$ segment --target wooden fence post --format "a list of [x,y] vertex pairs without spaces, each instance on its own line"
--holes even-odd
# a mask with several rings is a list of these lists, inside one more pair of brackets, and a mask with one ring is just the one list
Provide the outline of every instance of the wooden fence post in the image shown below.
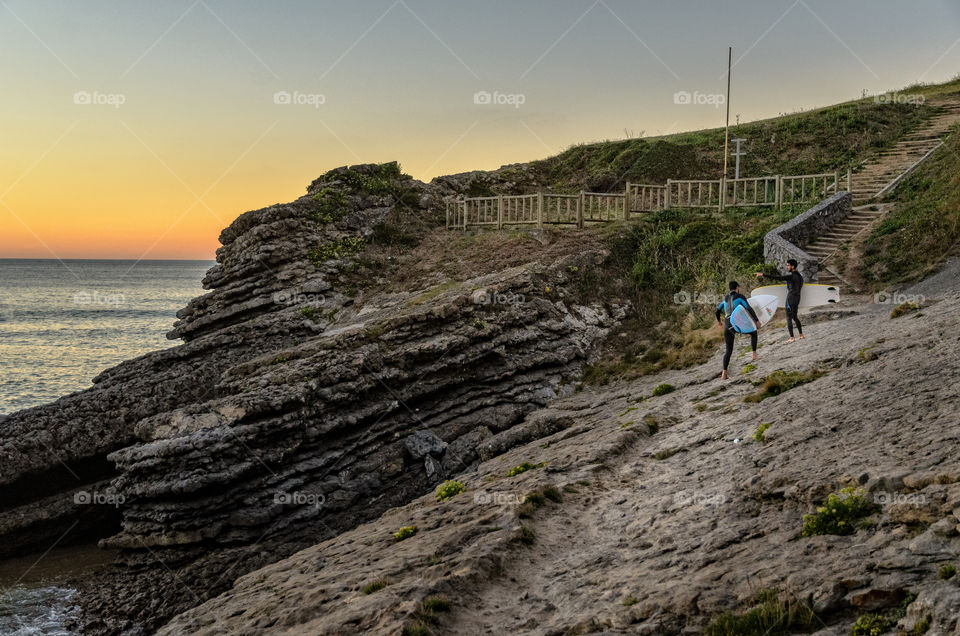
[[629,220],[631,212],[631,185],[629,181],[627,181],[624,199],[624,219]]
[[777,184],[776,191],[777,189],[776,200],[776,204],[778,210],[782,208],[783,191],[783,179],[782,175],[777,175]]
[[671,206],[670,198],[671,196],[671,186],[672,180],[667,178],[666,185],[666,189],[664,203],[664,209],[669,209]]
[[463,206],[463,228],[465,232],[467,229],[467,202],[465,198],[462,202]]
[[[718,209],[721,213],[723,211],[725,206],[726,192],[726,181],[725,177],[721,177],[720,182],[720,188],[718,205]],[[734,191],[734,201],[736,197],[736,193]],[[734,187],[736,187],[736,182],[734,182]]]
[[577,226],[582,229],[584,226],[584,206],[585,200],[584,191],[580,190],[577,207]]
[[497,226],[498,230],[503,228],[503,204],[504,202],[502,194],[498,196],[498,213]]
[[850,168],[848,168],[846,177],[847,189],[848,192],[852,191],[851,182],[851,172]]
[[[834,173],[834,193],[836,194],[839,190],[839,172],[835,170]],[[826,197],[826,192],[824,192],[824,197]]]
[[537,199],[538,211],[538,221],[537,225],[539,229],[543,227],[543,206],[544,202],[543,191],[539,191]]

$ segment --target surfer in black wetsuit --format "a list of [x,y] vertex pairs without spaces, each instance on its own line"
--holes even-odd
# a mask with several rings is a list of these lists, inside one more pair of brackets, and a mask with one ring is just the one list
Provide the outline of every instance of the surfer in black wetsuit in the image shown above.
[[801,298],[801,291],[803,284],[803,277],[798,270],[798,262],[794,259],[788,259],[786,267],[787,275],[770,275],[759,272],[755,273],[757,277],[777,280],[785,282],[787,286],[786,313],[789,338],[787,342],[794,342],[793,322],[796,324],[799,339],[803,339],[802,326],[798,317],[798,310]]
[[760,327],[760,321],[754,310],[749,304],[746,297],[739,293],[739,284],[733,280],[729,284],[730,292],[716,309],[716,318],[719,325],[724,328],[724,336],[726,348],[723,363],[721,379],[728,379],[728,367],[734,347],[736,331],[730,321],[730,317],[736,307],[741,306],[746,310],[756,326],[756,331],[750,332],[753,361],[758,361],[757,351],[758,341],[758,331]]

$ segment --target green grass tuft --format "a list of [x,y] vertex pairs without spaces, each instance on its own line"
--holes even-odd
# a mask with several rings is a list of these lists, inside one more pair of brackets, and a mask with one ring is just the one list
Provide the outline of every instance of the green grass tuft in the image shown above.
[[891,621],[886,617],[876,614],[864,614],[859,617],[852,629],[851,636],[878,636],[888,631],[892,625]]
[[938,575],[940,579],[944,580],[948,580],[954,577],[957,571],[955,566],[951,564],[946,564],[939,569]]
[[776,396],[797,386],[811,382],[826,374],[823,370],[811,369],[806,371],[789,371],[777,370],[754,384],[761,386],[759,391],[745,397],[743,402],[752,403],[760,402],[768,398]]
[[812,632],[819,622],[813,610],[807,603],[791,598],[782,601],[779,594],[773,590],[764,590],[757,594],[757,605],[743,613],[727,612],[721,615],[708,625],[704,632],[708,636],[777,636],[799,632]]
[[771,423],[764,422],[759,424],[752,436],[755,442],[762,442],[766,441],[764,436],[766,431],[771,425]]
[[893,319],[909,314],[908,313],[917,311],[919,308],[917,304],[913,302],[903,302],[891,311],[890,318]]
[[383,579],[379,579],[368,584],[362,588],[362,592],[366,595],[372,594],[384,588],[390,584],[389,580]]
[[546,462],[542,462],[537,464],[532,464],[528,462],[524,462],[510,469],[506,475],[508,477],[512,477],[523,473],[530,470],[540,468],[546,465]]

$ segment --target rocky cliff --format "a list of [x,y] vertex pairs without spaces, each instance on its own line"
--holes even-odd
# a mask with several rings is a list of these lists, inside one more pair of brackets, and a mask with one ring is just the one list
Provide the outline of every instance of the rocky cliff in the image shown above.
[[[786,633],[849,634],[855,622],[872,623],[880,632],[960,634],[960,591],[953,577],[960,550],[960,462],[957,453],[960,351],[954,320],[960,306],[954,273],[923,289],[922,308],[891,319],[892,305],[862,300],[807,317],[806,340],[786,345],[781,323],[761,337],[761,361],[748,367],[747,347],[739,345],[730,382],[718,381],[719,355],[705,366],[563,395],[513,429],[533,438],[514,449],[493,444],[476,470],[457,474],[466,490],[442,502],[430,494],[237,580],[231,590],[172,620],[159,634],[563,634],[743,634]],[[805,532],[805,514],[835,514],[822,502],[841,488],[854,488],[868,508],[856,527],[831,533]],[[785,374],[801,374],[806,383],[777,383]]]
[[221,234],[216,266],[203,279],[209,292],[182,309],[171,335],[185,344],[131,361],[101,375],[93,388],[43,407],[13,414],[0,424],[4,516],[0,531],[6,551],[44,548],[66,532],[67,540],[101,539],[103,547],[117,551],[118,564],[82,591],[83,627],[87,633],[148,633],[175,615],[227,589],[238,576],[338,534],[425,493],[441,479],[476,468],[481,447],[495,438],[507,446],[523,441],[509,432],[530,412],[569,392],[595,345],[624,314],[624,305],[582,305],[573,293],[579,268],[604,256],[588,251],[545,260],[533,255],[510,267],[487,266],[468,277],[401,289],[357,280],[358,262],[370,251],[390,252],[398,234],[431,224],[446,189],[415,182],[387,163],[334,170],[311,184],[302,199],[243,214]]

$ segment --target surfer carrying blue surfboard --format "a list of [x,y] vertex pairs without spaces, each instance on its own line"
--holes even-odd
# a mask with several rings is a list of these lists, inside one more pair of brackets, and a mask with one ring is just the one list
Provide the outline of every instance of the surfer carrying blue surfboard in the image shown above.
[[[729,281],[729,292],[718,306],[716,312],[717,323],[723,328],[726,348],[723,360],[722,379],[728,379],[728,366],[734,349],[735,337],[736,333],[749,333],[751,338],[751,344],[754,362],[760,359],[757,355],[758,333],[761,322],[745,296],[739,293],[739,284],[735,281]],[[738,314],[743,314],[744,311],[753,322],[739,320]]]
[[794,259],[789,259],[786,265],[787,275],[772,275],[761,272],[756,273],[757,278],[764,278],[778,280],[786,283],[787,291],[786,306],[785,306],[789,338],[787,342],[791,343],[795,341],[793,327],[795,321],[799,339],[804,339],[801,324],[798,317],[798,309],[800,305],[803,282],[803,277],[798,270],[798,262]]

